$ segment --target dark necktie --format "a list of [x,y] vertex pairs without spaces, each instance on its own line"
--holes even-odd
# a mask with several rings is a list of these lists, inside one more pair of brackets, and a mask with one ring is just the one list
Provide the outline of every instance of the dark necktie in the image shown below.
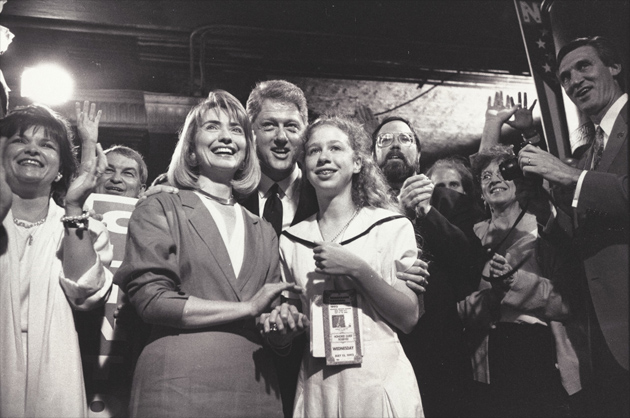
[[283,212],[282,203],[278,195],[279,187],[277,183],[274,183],[272,187],[269,190],[269,195],[265,203],[263,213],[263,218],[269,222],[270,222],[273,227],[278,235],[282,232],[282,222]]
[[602,157],[604,149],[604,133],[601,127],[597,127],[595,134],[594,142],[593,147],[593,159],[591,169],[594,170],[596,169]]

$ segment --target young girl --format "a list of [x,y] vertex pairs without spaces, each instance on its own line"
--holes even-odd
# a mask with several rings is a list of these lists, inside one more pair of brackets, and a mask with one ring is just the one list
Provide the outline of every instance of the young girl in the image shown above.
[[[352,121],[336,117],[327,117],[314,122],[305,133],[305,166],[307,177],[316,190],[320,210],[317,214],[290,228],[281,236],[280,249],[284,280],[301,286],[305,291],[299,298],[305,314],[311,321],[311,350],[304,353],[294,405],[294,416],[391,416],[418,417],[423,415],[419,391],[412,368],[401,347],[395,329],[410,333],[420,314],[418,297],[394,274],[411,266],[418,255],[412,224],[396,211],[388,195],[385,181],[369,154],[369,139],[361,127]],[[269,335],[292,328],[293,316],[297,311],[284,305],[275,309],[266,320],[264,326]],[[344,305],[338,311],[330,304],[326,307],[326,299],[336,297],[349,299],[356,298],[355,307]],[[343,357],[333,354],[350,350],[351,356]],[[326,328],[331,342],[326,349]]]

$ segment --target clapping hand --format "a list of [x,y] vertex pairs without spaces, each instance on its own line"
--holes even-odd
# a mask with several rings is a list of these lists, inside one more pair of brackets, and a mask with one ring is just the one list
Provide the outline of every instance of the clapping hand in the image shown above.
[[[489,262],[490,270],[490,278],[497,277],[508,273],[513,269],[508,263],[507,259],[499,254],[495,253],[493,257]],[[511,287],[511,286],[514,281],[514,277],[513,275],[500,280],[495,280],[491,281],[493,289],[503,292],[507,292]]]
[[407,178],[404,182],[399,195],[399,203],[402,207],[403,211],[411,218],[419,217],[423,217],[430,211],[430,200],[432,196],[434,185],[432,181],[424,174],[419,174]]

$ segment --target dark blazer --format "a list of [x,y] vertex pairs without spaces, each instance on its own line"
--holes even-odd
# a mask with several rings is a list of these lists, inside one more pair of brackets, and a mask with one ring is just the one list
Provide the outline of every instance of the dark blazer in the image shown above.
[[[303,171],[302,175],[299,193],[297,210],[291,225],[295,225],[305,219],[318,212],[318,207],[316,195],[314,188],[306,178]],[[259,206],[258,193],[255,192],[240,200],[241,205],[246,208],[255,215],[262,216]]]
[[[615,358],[624,369],[628,370],[629,344],[629,315],[628,302],[629,254],[628,153],[628,104],[626,103],[616,120],[600,162],[596,170],[587,172],[584,178],[576,209],[577,219],[577,227],[574,232],[575,242],[582,255],[590,294],[599,324],[608,345]],[[592,159],[592,146],[579,161],[578,168],[588,167]]]
[[418,244],[422,251],[421,258],[429,262],[429,275],[424,301],[425,312],[420,318],[414,330],[408,335],[399,333],[401,344],[415,371],[427,416],[457,416],[461,414],[459,400],[464,390],[464,382],[470,374],[468,357],[465,349],[463,327],[457,312],[457,302],[477,289],[480,278],[477,259],[480,243],[473,231],[473,225],[482,218],[482,213],[476,211],[472,201],[469,197],[447,188],[435,188],[431,200],[432,208],[427,215],[414,221]]

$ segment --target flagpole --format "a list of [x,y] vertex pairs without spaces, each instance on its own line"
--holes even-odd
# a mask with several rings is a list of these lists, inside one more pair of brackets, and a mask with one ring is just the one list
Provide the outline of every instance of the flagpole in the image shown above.
[[542,1],[534,1],[514,0],[515,7],[531,74],[534,80],[541,112],[543,130],[547,145],[548,151],[561,159],[567,158],[571,156],[568,131],[565,114],[561,88],[556,78],[556,68],[555,51],[550,24],[545,21],[541,6]]

